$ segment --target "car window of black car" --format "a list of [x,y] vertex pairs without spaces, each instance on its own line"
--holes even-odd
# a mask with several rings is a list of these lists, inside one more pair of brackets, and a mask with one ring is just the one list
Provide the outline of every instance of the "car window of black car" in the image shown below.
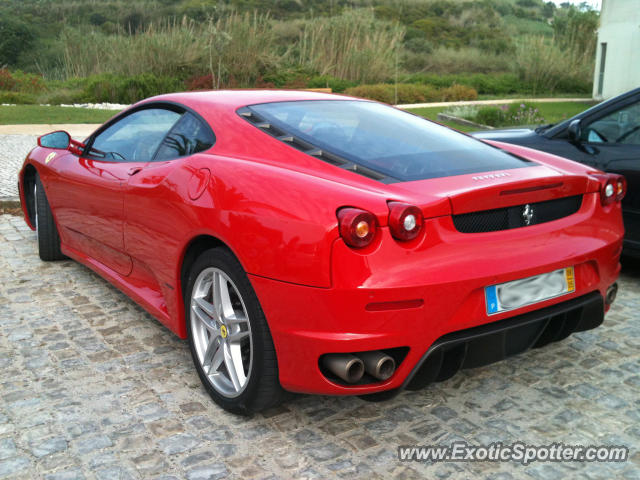
[[640,101],[633,104],[627,105],[592,122],[583,127],[581,135],[581,140],[588,143],[600,143],[619,144],[640,145]]
[[180,118],[181,114],[175,111],[161,108],[147,108],[128,115],[107,128],[96,136],[91,146],[89,156],[117,162],[146,162],[150,161],[160,145],[163,139]]
[[215,142],[215,138],[209,126],[188,111],[171,130],[162,143],[153,161],[164,161],[191,155],[211,148]]

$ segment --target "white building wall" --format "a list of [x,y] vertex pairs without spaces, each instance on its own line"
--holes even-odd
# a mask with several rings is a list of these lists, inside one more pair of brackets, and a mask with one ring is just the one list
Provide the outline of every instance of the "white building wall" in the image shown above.
[[[595,66],[593,96],[598,99],[606,99],[640,86],[640,0],[603,0],[600,19],[600,27],[598,31],[598,41]],[[606,43],[606,50],[604,66],[604,76],[600,76],[603,46]]]

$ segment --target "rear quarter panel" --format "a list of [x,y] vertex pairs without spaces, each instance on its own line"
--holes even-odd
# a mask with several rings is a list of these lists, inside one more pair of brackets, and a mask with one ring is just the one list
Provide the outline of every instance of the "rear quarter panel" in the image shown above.
[[[181,276],[183,259],[191,243],[202,235],[214,237],[229,247],[249,274],[290,283],[322,288],[331,287],[331,259],[332,245],[338,238],[336,210],[341,205],[354,205],[380,211],[386,211],[386,198],[307,174],[249,160],[208,154],[198,154],[188,158],[149,165],[143,172],[132,177],[125,198],[125,248],[134,260],[134,275],[139,275],[141,280],[160,289],[166,301],[166,309],[171,319],[169,327],[184,337]],[[209,170],[211,174],[205,192],[196,200],[191,199],[189,188],[192,178],[203,169]]]

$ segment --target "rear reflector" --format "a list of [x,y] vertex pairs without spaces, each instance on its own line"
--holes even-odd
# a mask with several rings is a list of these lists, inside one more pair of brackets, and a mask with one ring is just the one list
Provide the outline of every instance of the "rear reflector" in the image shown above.
[[421,307],[425,302],[421,299],[411,299],[413,300],[408,300],[385,302],[370,303],[366,305],[365,310],[370,311],[386,311],[393,310],[410,309],[417,308]]

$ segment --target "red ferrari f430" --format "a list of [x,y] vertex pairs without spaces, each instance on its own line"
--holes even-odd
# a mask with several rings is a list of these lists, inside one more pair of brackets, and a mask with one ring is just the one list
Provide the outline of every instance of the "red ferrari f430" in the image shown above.
[[233,412],[250,413],[276,404],[284,391],[386,398],[404,389],[417,389],[449,378],[460,369],[484,365],[600,325],[616,293],[623,234],[620,202],[626,191],[625,179],[548,154],[508,144],[486,143],[387,105],[348,97],[308,92],[266,91],[215,91],[164,95],[145,100],[123,111],[81,143],[62,131],[44,135],[25,161],[19,177],[20,198],[27,223],[36,231],[42,260],[75,259],[107,279],[180,337],[187,338],[198,375],[215,402]]

